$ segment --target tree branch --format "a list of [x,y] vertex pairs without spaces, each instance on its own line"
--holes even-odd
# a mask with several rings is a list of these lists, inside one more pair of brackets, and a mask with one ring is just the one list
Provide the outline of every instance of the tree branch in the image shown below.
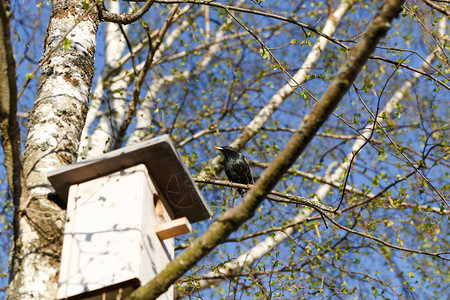
[[[293,76],[288,75],[291,79],[274,94],[273,94],[268,102],[253,118],[243,129],[241,133],[229,144],[236,149],[241,149],[250,139],[256,135],[265,123],[269,120],[272,115],[284,102],[291,95],[296,92],[296,90],[300,85],[306,81],[308,76],[313,69],[315,64],[326,47],[329,41],[324,37],[320,37],[316,42],[302,65]],[[339,22],[352,5],[354,1],[344,1],[336,8],[333,18],[328,18],[321,32],[329,36],[334,33]],[[221,168],[219,164],[220,155],[217,155],[207,164],[217,172],[221,171]],[[201,178],[207,175],[205,171],[200,174]]]
[[4,0],[0,0],[0,107],[1,129],[1,141],[5,157],[4,164],[6,169],[9,188],[13,198],[14,205],[18,206],[20,197],[24,188],[24,184],[23,169],[21,161],[21,154],[20,131],[19,125],[17,121],[17,103],[16,68],[13,51],[10,38],[10,19],[12,16],[9,6]]
[[439,5],[430,0],[422,0],[424,3],[433,9],[438,11],[443,14],[450,17],[450,10],[445,7],[444,5],[442,6]]
[[381,38],[385,36],[391,25],[392,20],[397,16],[400,11],[404,0],[386,0],[362,38],[350,51],[346,61],[321,98],[304,118],[297,131],[291,138],[285,147],[262,174],[260,178],[238,206],[227,211],[216,219],[202,236],[197,239],[192,245],[171,262],[149,282],[132,293],[127,299],[154,299],[163,293],[179,278],[222,241],[254,215],[255,211],[266,196],[288,169],[297,159],[335,108],[346,93]]
[[99,5],[100,17],[102,21],[118,23],[123,24],[130,24],[140,19],[150,8],[155,1],[156,0],[147,0],[143,6],[137,11],[136,12],[131,14],[121,13],[122,14],[113,13],[103,9],[102,5]]
[[[128,110],[124,120],[118,131],[117,137],[113,147],[113,149],[119,149],[122,145],[123,140],[125,136],[126,131],[134,116],[140,99],[140,94],[141,88],[145,81],[146,76],[149,69],[151,68],[154,57],[157,50],[160,46],[163,38],[174,19],[174,17],[178,9],[178,6],[174,6],[171,10],[167,19],[160,31],[154,45],[152,45],[152,41],[149,41],[150,49],[145,63],[143,67],[140,71],[136,78],[132,96],[132,100],[128,108]],[[150,32],[149,34],[149,40],[150,38]]]
[[[296,225],[300,224],[305,221],[311,221],[318,220],[320,216],[308,217],[312,211],[301,209],[297,215],[291,218],[281,227],[276,227],[254,233],[248,234],[240,238],[232,239],[238,241],[253,238],[260,235],[272,232],[277,232],[275,235],[267,237],[239,256],[232,261],[225,263],[222,267],[210,272],[203,276],[213,276],[217,273],[225,274],[229,277],[243,268],[251,265],[269,253],[270,249],[274,249],[286,239],[286,235],[280,232],[281,228],[285,228],[285,231],[293,233],[296,229]],[[298,170],[292,169],[288,171],[296,176],[300,176],[312,180],[316,180],[322,183],[315,193],[318,199],[322,199],[329,193],[330,185],[339,189],[341,185],[338,180],[346,171],[348,167],[348,162],[353,155],[353,151],[361,146],[367,138],[370,131],[370,125],[368,125],[354,137],[356,140],[352,147],[352,150],[333,172],[331,176],[320,177]],[[393,116],[394,108],[400,101],[406,97],[406,93],[416,84],[423,73],[428,72],[432,62],[436,56],[438,48],[430,50],[432,51],[424,60],[420,68],[421,72],[415,73],[413,77],[409,80],[405,81],[404,85],[394,94],[386,104],[383,111],[380,115],[385,114],[390,118]],[[369,193],[346,186],[345,191],[362,195],[367,198],[358,202],[339,211],[339,214],[362,206],[382,197],[391,188],[416,173],[412,171],[391,183],[375,194]],[[390,204],[395,208],[412,208],[427,212],[431,212],[442,214],[449,214],[449,210],[443,210],[437,207],[432,208],[424,205],[405,203]],[[199,285],[194,290],[199,290],[209,288],[213,285],[217,285],[221,282],[218,280],[213,281],[206,279],[200,281]],[[443,17],[439,23],[439,36],[444,36],[445,30],[446,19]],[[250,161],[251,165],[255,165],[262,168],[267,168],[268,163],[263,163]],[[193,288],[182,286],[191,293]],[[234,127],[230,130],[237,130]],[[190,245],[184,245],[185,248]]]
[[398,246],[387,242],[381,239],[371,235],[354,230],[347,227],[338,223],[338,222],[331,218],[325,215],[328,220],[336,226],[341,229],[346,231],[360,236],[365,237],[373,241],[377,242],[394,249],[412,253],[422,254],[437,257],[443,260],[450,261],[450,258],[445,257],[442,255],[445,255],[450,254],[450,251],[432,252],[425,251],[407,248]]
[[[272,200],[277,202],[288,203],[298,205],[304,205],[313,208],[318,208],[326,212],[330,213],[334,213],[335,209],[331,207],[325,205],[321,203],[318,199],[308,198],[298,196],[291,194],[286,194],[273,190],[267,194],[267,199]],[[229,181],[217,179],[206,177],[207,178],[193,177],[194,181],[198,183],[212,184],[215,185],[232,187],[250,190],[252,186],[245,184],[234,183]]]

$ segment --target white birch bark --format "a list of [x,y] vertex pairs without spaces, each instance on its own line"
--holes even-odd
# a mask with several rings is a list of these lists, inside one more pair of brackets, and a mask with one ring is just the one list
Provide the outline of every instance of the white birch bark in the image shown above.
[[[104,96],[104,80],[110,70],[118,67],[118,63],[126,47],[126,43],[118,24],[108,22],[104,23],[105,28],[104,32],[105,54],[105,64],[102,72],[98,79],[93,95],[94,95],[88,114],[86,124],[84,128],[79,148],[79,155],[78,160],[98,156],[108,150],[117,127],[118,120],[122,120],[125,113],[125,94],[114,93],[115,90],[127,92],[128,83],[120,77],[115,77],[110,81],[112,82],[107,91],[106,96]],[[104,2],[106,8],[110,11],[116,13],[120,11],[120,2],[109,0]],[[98,127],[90,137],[88,133],[89,127],[100,113],[101,116],[99,122]],[[100,111],[104,97],[109,103],[103,107],[102,111]]]
[[[79,155],[78,159],[86,159],[88,149],[95,143],[102,146],[90,153],[94,157],[93,153],[105,148],[104,144],[102,144],[102,140],[105,144],[109,137],[109,135],[105,138],[97,137],[99,138],[93,137],[99,141],[92,143],[90,142],[89,129],[96,119],[103,116],[108,111],[102,111],[103,95],[105,87],[104,82],[112,70],[119,70],[121,66],[131,59],[131,54],[127,53],[120,58],[108,59],[111,56],[107,55],[105,57],[105,66],[95,85],[94,95],[88,114],[82,136],[81,143],[79,149]],[[128,85],[131,79],[129,78],[130,70],[122,70],[119,74],[111,79],[112,82],[117,82],[123,79]],[[146,39],[135,46],[131,51],[135,54],[141,51],[146,43],[148,43],[148,39]],[[115,53],[121,53],[125,47],[124,41],[121,42],[115,50]],[[114,1],[109,10],[116,13],[119,9],[113,4],[118,1]],[[177,15],[185,14],[190,6],[187,6],[180,11],[182,12]],[[141,69],[144,64],[143,62],[137,66],[137,70]],[[120,36],[121,40],[123,38],[121,34]],[[133,6],[129,9],[132,10]],[[192,14],[195,16],[196,13]]]
[[[154,78],[150,87],[145,96],[145,97],[136,112],[136,128],[127,141],[128,146],[139,142],[148,134],[152,119],[152,109],[158,93],[164,84],[170,83],[174,76],[169,75],[170,79],[166,77],[160,78],[158,79]],[[156,62],[160,60],[165,52],[187,28],[192,22],[188,20],[183,20],[168,36],[160,46],[154,56],[153,62]],[[196,9],[190,19],[195,19],[201,15],[201,9]],[[182,11],[183,15],[192,6],[186,6]]]
[[82,1],[52,0],[52,9],[44,45],[43,63],[40,80],[33,108],[29,115],[28,130],[24,156],[24,172],[26,179],[27,190],[23,194],[14,221],[14,235],[10,255],[10,282],[7,294],[7,299],[55,299],[57,287],[60,255],[65,212],[47,197],[53,190],[45,174],[50,170],[74,162],[77,152],[77,148],[87,111],[90,87],[94,71],[93,65],[97,31],[99,22],[96,7],[88,11],[82,8]]
[[[90,158],[98,156],[105,152],[108,152],[116,140],[115,136],[123,121],[127,110],[126,101],[127,89],[130,83],[131,78],[129,76],[131,70],[122,70],[118,75],[113,77],[111,86],[107,94],[108,95],[109,107],[104,107],[100,118],[98,127],[91,134],[88,139],[83,139],[83,144],[80,148],[84,154],[82,158]],[[136,113],[137,123],[137,133],[133,133],[133,136],[143,136],[142,131],[142,127],[149,126],[151,119],[151,113],[150,109],[152,105],[151,100],[146,96]],[[184,20],[164,39],[154,56],[154,61],[160,60],[166,49],[168,49],[191,23],[189,20]],[[178,14],[185,14],[193,6],[185,6]],[[200,14],[202,10],[198,9],[192,13],[192,17],[196,19]],[[93,112],[88,120],[93,120],[97,117],[98,113]],[[103,91],[103,83],[98,88],[99,96]],[[138,71],[142,69],[144,62],[137,66]],[[120,90],[124,94],[114,93],[115,90]]]
[[[272,237],[268,237],[245,253],[241,255],[236,259],[218,270],[207,273],[198,283],[196,289],[205,289],[219,284],[232,274],[237,273],[244,268],[249,267],[254,263],[259,260],[295,233],[298,228],[294,226],[286,229],[285,232],[278,232]],[[367,125],[356,140],[346,158],[338,166],[329,177],[326,179],[333,183],[338,183],[339,179],[343,176],[348,169],[351,160],[355,154],[363,145],[370,136],[375,123]],[[414,73],[413,77],[408,81],[404,82],[403,86],[392,96],[380,113],[380,116],[385,113],[388,117],[393,118],[394,109],[399,102],[408,94],[411,89],[418,81],[422,74],[418,73]],[[300,210],[298,214],[286,222],[287,224],[294,223],[300,223],[307,219],[314,211],[309,208],[305,208]],[[439,53],[439,47],[429,54],[420,67],[420,71],[426,72],[430,70],[430,65]],[[333,185],[321,184],[315,192],[317,199],[322,200],[327,196]],[[439,33],[440,37],[444,36],[447,18],[443,17],[439,24]],[[377,120],[380,124],[385,123],[383,119],[378,116]],[[181,289],[190,289],[186,285],[182,285]],[[217,276],[222,276],[224,279],[217,279]]]

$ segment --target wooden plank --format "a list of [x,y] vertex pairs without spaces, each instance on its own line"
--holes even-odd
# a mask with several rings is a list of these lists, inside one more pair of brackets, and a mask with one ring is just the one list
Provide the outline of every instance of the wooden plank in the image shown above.
[[161,218],[163,218],[164,212],[164,206],[161,200],[162,199],[159,199],[157,194],[155,193],[153,196],[155,200],[156,199],[155,211],[157,216]]
[[47,176],[60,198],[66,203],[69,187],[74,184],[77,184],[113,173],[141,163],[145,165],[161,193],[163,201],[167,201],[174,218],[187,217],[191,223],[197,222],[207,219],[212,215],[210,210],[192,178],[187,168],[180,157],[168,135],[163,135],[144,142],[109,152],[95,159],[83,161],[55,170],[50,171]]
[[191,232],[191,225],[186,217],[184,217],[164,223],[158,224],[155,227],[155,231],[160,240],[163,240],[174,237]]

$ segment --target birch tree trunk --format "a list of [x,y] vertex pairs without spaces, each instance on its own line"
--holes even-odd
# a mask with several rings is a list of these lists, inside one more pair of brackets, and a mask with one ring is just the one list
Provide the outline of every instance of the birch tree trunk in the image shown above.
[[14,222],[14,233],[10,258],[10,282],[7,299],[55,299],[56,296],[65,211],[50,199],[53,190],[45,174],[50,170],[74,162],[80,137],[87,111],[90,87],[94,72],[93,68],[96,37],[99,21],[96,7],[84,9],[82,0],[52,0],[52,9],[44,45],[44,52],[41,62],[41,76],[33,108],[29,115],[28,132],[24,157],[24,171],[26,190],[22,195]]
[[[89,109],[87,120],[92,119],[89,115],[97,113],[103,102],[108,103],[98,125],[100,129],[95,131],[89,135],[87,126],[85,126],[82,136],[79,148],[80,156],[77,160],[98,156],[110,150],[111,145],[114,141],[114,136],[121,124],[125,111],[126,102],[125,97],[122,93],[116,93],[115,90],[119,91],[126,90],[126,86],[131,82],[120,79],[113,78],[105,96],[103,82],[108,73],[114,68],[118,67],[120,59],[126,47],[126,43],[118,24],[117,23],[104,23],[104,34],[105,51],[104,66],[102,73],[98,79],[96,87],[94,91],[94,98]],[[104,2],[106,9],[111,12],[116,13],[120,13],[120,5],[119,1],[113,1],[109,0]]]

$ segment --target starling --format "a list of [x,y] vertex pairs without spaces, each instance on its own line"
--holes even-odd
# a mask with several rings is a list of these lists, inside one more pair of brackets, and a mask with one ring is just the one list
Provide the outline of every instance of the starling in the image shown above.
[[[228,178],[231,182],[245,184],[253,184],[253,177],[247,160],[244,155],[240,153],[233,148],[229,146],[215,147],[216,146],[212,147],[222,152],[224,158],[223,163],[225,172]],[[243,189],[237,188],[238,193],[242,196],[244,196],[245,192]]]

